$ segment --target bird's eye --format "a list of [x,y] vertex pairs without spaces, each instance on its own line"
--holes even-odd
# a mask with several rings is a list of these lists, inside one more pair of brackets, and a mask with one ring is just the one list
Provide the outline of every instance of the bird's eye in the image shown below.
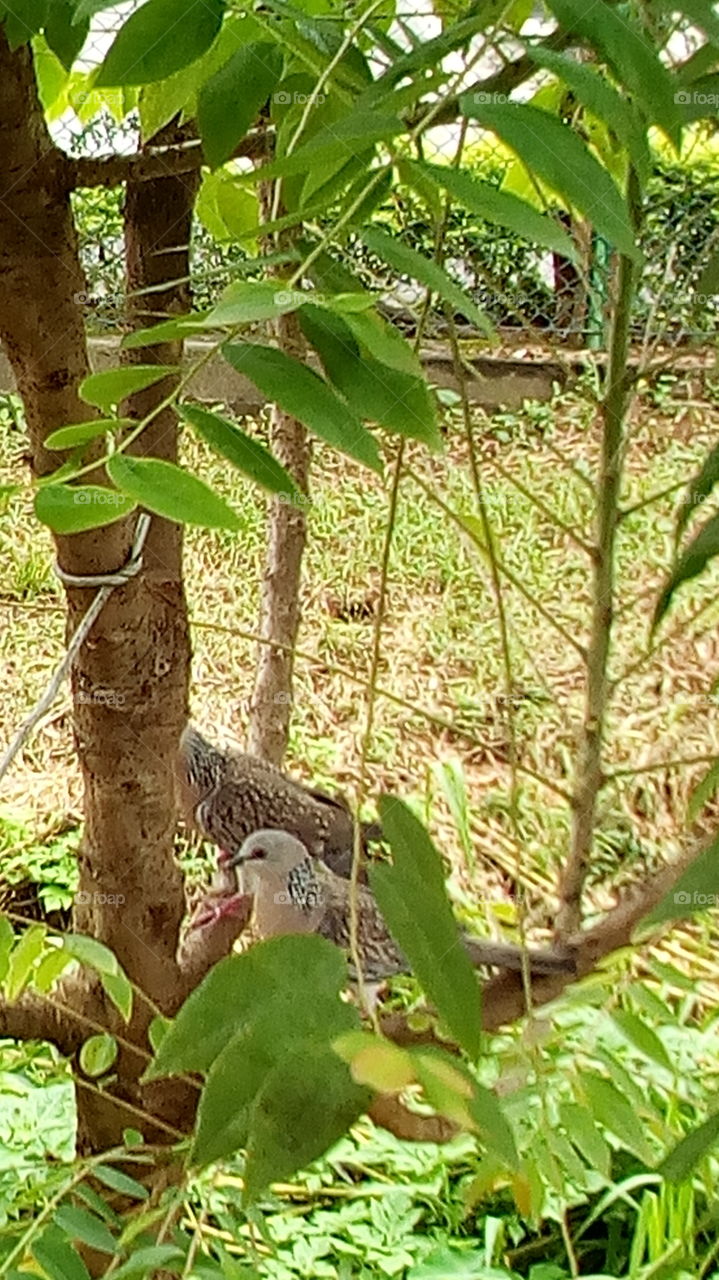
[[252,850],[250,857],[251,860],[261,860],[267,857],[267,851],[263,847],[259,847]]

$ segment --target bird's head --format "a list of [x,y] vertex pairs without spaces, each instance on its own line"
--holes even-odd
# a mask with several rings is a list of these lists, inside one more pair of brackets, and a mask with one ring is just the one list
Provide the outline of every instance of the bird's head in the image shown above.
[[288,832],[277,829],[261,829],[256,831],[245,840],[237,852],[223,858],[224,867],[252,867],[280,877],[287,877],[294,868],[308,859],[308,851],[302,843]]

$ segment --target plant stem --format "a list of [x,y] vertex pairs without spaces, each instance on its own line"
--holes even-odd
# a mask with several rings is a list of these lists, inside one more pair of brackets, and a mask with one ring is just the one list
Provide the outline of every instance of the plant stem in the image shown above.
[[[602,750],[610,688],[608,668],[614,609],[616,536],[619,519],[619,500],[625,439],[625,420],[628,396],[627,370],[629,353],[629,333],[637,273],[636,261],[621,254],[619,261],[616,302],[614,307],[605,390],[600,406],[602,431],[595,546],[593,560],[592,616],[587,656],[587,675],[584,718],[572,799],[572,830],[570,854],[561,879],[557,935],[561,939],[577,930],[581,922],[581,895],[592,851],[598,794],[603,784]],[[630,168],[628,193],[636,224],[639,199],[636,175]]]

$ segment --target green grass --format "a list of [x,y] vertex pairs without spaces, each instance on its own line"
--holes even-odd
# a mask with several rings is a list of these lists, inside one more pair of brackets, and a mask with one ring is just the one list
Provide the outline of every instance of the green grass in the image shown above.
[[[566,790],[570,782],[572,754],[582,713],[584,671],[571,640],[586,638],[589,612],[588,560],[580,546],[550,519],[552,514],[585,541],[591,537],[593,496],[576,471],[591,475],[597,462],[598,427],[584,399],[567,394],[552,403],[476,421],[481,481],[497,547],[516,585],[504,585],[512,670],[511,701],[507,695],[494,599],[485,558],[432,496],[457,515],[476,513],[466,445],[455,412],[446,414],[446,450],[437,458],[411,446],[408,464],[431,493],[409,476],[402,481],[393,545],[378,684],[405,705],[380,696],[369,758],[372,796],[393,789],[419,806],[456,868],[456,889],[464,900],[517,875],[517,836],[532,915],[538,926],[551,921],[553,872],[567,848],[568,812],[563,800],[526,774],[520,774],[516,823],[509,813],[509,711],[513,718],[520,763]],[[316,450],[288,768],[305,778],[356,795],[367,702],[366,687],[386,520],[388,484],[318,445]],[[265,497],[203,448],[186,439],[185,460],[231,499],[243,522],[240,535],[188,530],[186,562],[195,654],[192,715],[210,731],[243,741],[251,687],[266,508]],[[709,753],[719,748],[711,683],[719,671],[719,649],[715,642],[717,572],[684,590],[660,636],[678,634],[617,687],[610,718],[609,762],[622,768]],[[51,575],[52,544],[30,515],[28,494],[11,496],[0,534],[12,549],[0,572],[0,603],[9,624],[0,638],[0,661],[4,668],[2,718],[8,734],[40,693],[63,644],[60,597]],[[719,414],[711,402],[698,407],[680,378],[635,409],[623,501],[631,505],[692,475],[716,434]],[[696,767],[624,778],[602,795],[599,861],[606,870],[657,858],[680,841],[688,794],[703,770]],[[674,493],[629,515],[620,527],[618,571],[619,616],[611,662],[616,675],[640,663],[648,648],[650,612],[670,562],[674,515],[680,498]],[[66,694],[15,765],[9,794],[37,814],[77,812],[78,794],[71,763]],[[472,870],[432,769],[456,761],[464,775],[474,856]],[[17,460],[18,431],[8,422],[3,443],[1,483],[23,477]],[[678,627],[702,601],[710,605],[697,624],[681,632]]]
[[[554,877],[569,845],[569,809],[560,797],[527,773],[519,774],[515,812],[510,805],[509,721],[512,714],[520,765],[567,789],[583,699],[583,662],[570,640],[586,636],[589,604],[588,560],[581,548],[551,520],[551,512],[585,540],[590,536],[593,500],[585,482],[557,454],[590,476],[597,460],[597,424],[579,396],[567,395],[553,403],[476,422],[483,493],[500,556],[519,584],[505,591],[513,686],[507,691],[487,561],[431,494],[458,515],[477,513],[466,448],[456,417],[447,414],[445,454],[433,459],[411,446],[408,464],[430,492],[409,475],[402,483],[393,546],[379,677],[380,692],[369,758],[370,799],[389,789],[412,801],[448,857],[451,889],[462,917],[491,932],[513,932],[522,889],[532,930],[546,934],[554,918]],[[504,1259],[533,1280],[566,1276],[559,1218],[569,1207],[578,1232],[600,1192],[553,1135],[575,1060],[609,1072],[631,1099],[634,1078],[649,1079],[653,1141],[703,1112],[718,1071],[712,1019],[690,1025],[717,996],[709,926],[697,925],[693,933],[666,939],[648,963],[669,965],[642,984],[622,957],[539,1025],[541,1060],[517,1030],[492,1041],[486,1082],[509,1094],[520,1134],[546,1163],[569,1161],[563,1198],[555,1191],[535,1232],[519,1218],[506,1183],[477,1190],[478,1160],[466,1138],[441,1149],[403,1144],[363,1123],[323,1161],[263,1205],[252,1248],[237,1209],[239,1165],[197,1183],[196,1196],[231,1257],[253,1262],[267,1280],[307,1277],[446,1276],[462,1260],[471,1275]],[[367,703],[367,680],[385,528],[388,484],[317,447],[288,768],[304,778],[357,795]],[[627,516],[620,529],[618,592],[621,607],[611,659],[613,673],[633,672],[616,687],[607,746],[608,763],[628,768],[719,751],[714,682],[719,672],[717,570],[683,591],[660,635],[671,639],[649,655],[649,616],[670,562],[677,493]],[[266,508],[264,496],[187,440],[184,459],[231,499],[243,522],[240,535],[188,530],[186,564],[194,647],[193,715],[210,733],[243,741],[251,687]],[[0,568],[0,604],[7,624],[0,630],[0,712],[7,739],[30,708],[63,651],[63,616],[49,536],[33,521],[29,491],[10,496],[0,532],[8,551]],[[3,803],[4,854],[11,874],[28,875],[61,899],[72,893],[79,792],[71,751],[68,695],[66,690],[13,767]],[[591,903],[601,910],[624,880],[640,878],[686,838],[686,801],[704,765],[623,776],[603,792],[591,883]],[[681,378],[640,402],[634,416],[624,498],[627,506],[690,476],[717,437],[719,411],[711,400],[697,406]],[[637,1192],[637,1213],[618,1198],[613,1230],[619,1258],[658,1259],[684,1202],[651,1201],[651,1187]],[[679,1091],[619,1043],[607,1012],[619,1000],[642,1010],[681,1066]],[[0,484],[23,481],[17,426],[0,414]],[[182,860],[193,881],[202,875],[206,855],[188,848]],[[588,1227],[585,1257],[598,1272],[606,1266]],[[417,991],[410,979],[398,981],[394,999],[406,1007]],[[632,1170],[626,1152],[614,1141],[615,1178]],[[717,812],[711,803],[696,827],[709,829]],[[697,975],[690,995],[681,985],[688,965]],[[72,1137],[72,1112],[64,1109],[63,1142]],[[706,603],[707,611],[690,624],[691,612]]]

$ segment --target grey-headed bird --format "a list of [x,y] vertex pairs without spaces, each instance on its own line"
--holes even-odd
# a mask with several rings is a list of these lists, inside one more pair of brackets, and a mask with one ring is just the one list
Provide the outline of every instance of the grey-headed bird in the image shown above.
[[[224,866],[236,868],[242,900],[251,894],[254,899],[254,932],[261,938],[293,933],[317,933],[338,945],[347,954],[351,978],[357,977],[350,953],[350,884],[322,863],[311,857],[303,843],[285,831],[274,829],[255,830]],[[378,983],[395,974],[409,972],[411,968],[391,936],[372,893],[366,886],[357,885],[358,945],[363,978],[369,983]],[[463,936],[462,941],[474,965],[521,971],[524,953],[516,946]],[[535,976],[574,971],[574,960],[570,952],[528,950],[526,956],[530,972]],[[222,915],[234,909],[231,897],[219,910]]]

